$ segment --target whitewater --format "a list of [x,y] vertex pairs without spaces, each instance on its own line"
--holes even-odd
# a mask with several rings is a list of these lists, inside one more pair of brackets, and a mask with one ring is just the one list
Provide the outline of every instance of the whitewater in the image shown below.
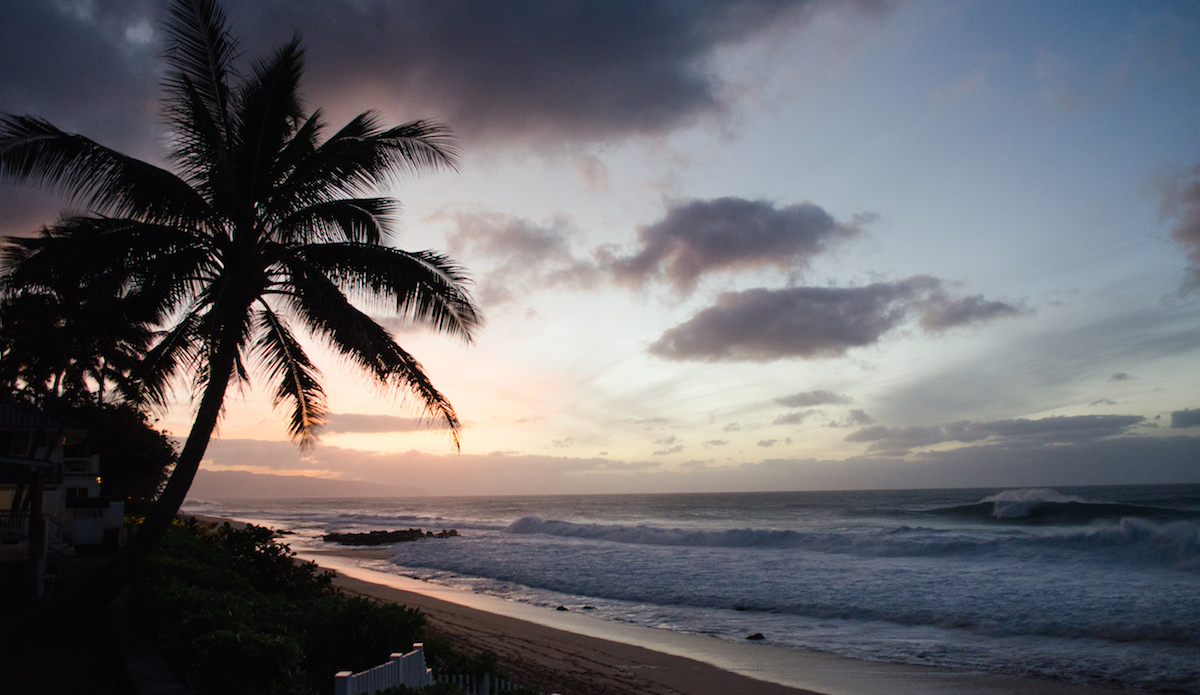
[[458,529],[460,537],[394,544],[391,561],[363,561],[365,567],[550,608],[561,606],[620,623],[738,640],[760,632],[767,643],[863,659],[1152,691],[1200,694],[1200,484],[1007,490],[947,490],[271,500],[189,500],[184,511],[221,515],[294,531],[287,541],[296,549],[318,548],[324,533],[407,528]]

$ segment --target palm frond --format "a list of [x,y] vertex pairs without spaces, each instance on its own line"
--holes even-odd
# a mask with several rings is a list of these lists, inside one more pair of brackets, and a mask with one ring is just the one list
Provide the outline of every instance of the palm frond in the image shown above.
[[[277,183],[285,181],[290,174],[316,151],[319,135],[324,126],[321,109],[317,109],[300,125],[287,143],[283,146],[275,159],[271,180]],[[304,202],[292,203],[302,205]]]
[[170,172],[104,147],[83,136],[65,133],[43,119],[29,116],[0,115],[0,180],[18,183],[31,183],[63,193],[71,202],[84,205],[97,213],[120,217],[131,217],[165,223],[188,224],[203,220],[209,213],[208,204],[187,183]]
[[[228,137],[230,130],[229,118],[231,93],[229,85],[233,62],[237,55],[236,41],[231,37],[224,12],[214,0],[176,0],[172,5],[165,25],[168,43],[165,59],[172,69],[167,76],[169,113],[174,116],[203,112],[205,119],[213,125],[222,138]],[[191,127],[195,122],[183,123],[176,120],[176,126]]]
[[434,122],[421,120],[383,131],[376,125],[374,114],[366,113],[355,118],[345,127],[326,141],[278,187],[271,201],[272,209],[288,209],[288,204],[311,204],[341,197],[346,194],[359,195],[388,183],[398,173],[413,173],[428,169],[457,168],[457,149],[448,128]]
[[453,445],[458,450],[460,423],[448,399],[435,388],[419,362],[396,343],[389,332],[350,303],[337,287],[320,275],[312,274],[305,277],[293,277],[289,287],[288,300],[295,313],[313,333],[325,339],[328,345],[354,364],[371,375],[382,388],[388,391],[406,391],[417,399],[427,417],[443,422],[450,432]]
[[0,257],[9,268],[9,281],[19,287],[57,291],[65,284],[89,284],[102,277],[118,278],[145,296],[158,298],[158,314],[163,317],[192,297],[210,259],[211,248],[204,238],[177,226],[147,223],[132,219],[76,216],[64,218],[52,226],[44,228],[38,237],[9,237],[0,242]]
[[295,252],[305,264],[330,278],[341,287],[368,296],[380,297],[403,317],[470,342],[474,331],[482,325],[482,317],[466,289],[471,282],[463,269],[445,256],[431,251],[409,252],[389,247],[349,243],[308,244]]
[[236,97],[236,138],[238,158],[236,169],[240,177],[239,186],[245,200],[262,200],[275,184],[275,158],[288,142],[304,113],[298,95],[298,89],[304,62],[304,52],[296,39],[278,50],[270,60],[256,63],[252,75],[243,85]]
[[134,377],[138,384],[137,396],[140,401],[160,409],[167,408],[170,381],[185,370],[198,367],[200,361],[202,340],[199,334],[201,319],[195,312],[188,312],[168,330],[160,333],[157,343],[147,352],[134,372]]
[[277,223],[274,237],[281,243],[310,243],[316,241],[327,241],[332,242],[347,241],[375,245],[382,243],[389,236],[399,205],[398,201],[390,198],[351,198],[322,202],[301,209]]
[[279,382],[273,397],[273,406],[278,407],[286,402],[291,405],[291,414],[288,434],[304,448],[310,448],[315,444],[318,430],[325,421],[327,410],[323,390],[320,384],[320,372],[312,363],[285,323],[263,303],[256,316],[256,331],[260,336],[254,346],[254,351],[260,358],[268,376]]

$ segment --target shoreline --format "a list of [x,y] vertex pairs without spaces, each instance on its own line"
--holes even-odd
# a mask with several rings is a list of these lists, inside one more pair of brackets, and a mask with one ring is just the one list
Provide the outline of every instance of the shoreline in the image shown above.
[[[1042,679],[953,671],[939,668],[866,661],[762,643],[737,643],[706,635],[678,633],[601,620],[577,611],[558,611],[426,582],[357,565],[362,561],[388,561],[393,556],[386,547],[336,547],[296,551],[297,557],[338,573],[334,583],[346,592],[418,608],[427,615],[430,633],[446,639],[458,649],[494,651],[519,683],[525,674],[541,689],[571,695],[720,695],[745,692],[768,695],[1026,695],[1135,695],[1133,691],[1078,685]],[[204,515],[188,515],[203,521],[246,523],[238,520]]]
[[[433,632],[446,632],[474,648],[495,651],[505,663],[534,662],[538,668],[562,669],[573,680],[580,677],[592,687],[563,690],[564,695],[595,693],[668,693],[687,695],[719,695],[744,691],[771,695],[1039,695],[1134,695],[1133,691],[1083,686],[1048,680],[952,671],[938,668],[865,661],[767,644],[731,642],[707,635],[683,634],[604,621],[573,611],[557,611],[447,587],[357,566],[361,560],[388,560],[392,556],[386,549],[337,548],[299,552],[297,556],[339,573],[335,584],[362,595],[416,607],[428,614]],[[634,685],[632,689],[604,687],[610,680],[612,685]]]

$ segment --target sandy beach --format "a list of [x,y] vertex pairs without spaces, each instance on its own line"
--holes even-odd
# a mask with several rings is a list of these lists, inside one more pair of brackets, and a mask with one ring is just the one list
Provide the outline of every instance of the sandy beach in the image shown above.
[[388,573],[357,567],[356,561],[390,559],[389,551],[378,548],[342,548],[312,552],[300,552],[300,556],[339,573],[335,583],[345,591],[416,607],[427,614],[430,632],[464,649],[486,649],[497,653],[519,681],[565,695],[623,695],[627,694],[716,695],[755,693],[766,695],[929,695],[970,693],[976,695],[1112,695],[1126,691],[1077,686],[1053,681],[996,676],[862,661],[756,643],[734,643],[702,635],[685,635],[600,621],[577,611],[556,611],[442,587]]

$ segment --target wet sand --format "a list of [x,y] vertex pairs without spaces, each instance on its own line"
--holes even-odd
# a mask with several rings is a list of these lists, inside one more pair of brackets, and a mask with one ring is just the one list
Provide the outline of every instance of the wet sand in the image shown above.
[[687,635],[602,621],[579,611],[557,611],[441,586],[356,566],[359,560],[390,560],[388,549],[347,547],[300,553],[301,557],[338,572],[335,583],[345,591],[415,607],[427,614],[431,633],[445,638],[458,648],[495,651],[517,681],[566,695],[728,695],[732,694],[799,695],[815,693],[826,695],[1112,695],[1126,691],[1077,686],[1053,681],[956,672],[942,669],[868,662],[754,642],[736,643],[704,635]]

